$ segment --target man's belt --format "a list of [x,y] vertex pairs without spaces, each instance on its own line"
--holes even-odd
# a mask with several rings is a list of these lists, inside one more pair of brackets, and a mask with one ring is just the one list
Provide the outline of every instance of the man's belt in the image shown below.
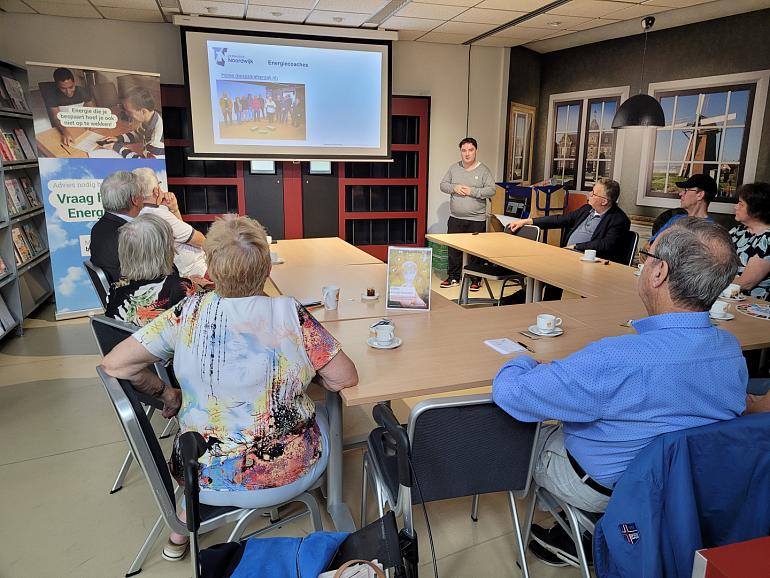
[[567,455],[569,461],[575,472],[584,484],[605,496],[611,497],[612,493],[612,490],[600,484],[591,478],[580,465],[568,450]]

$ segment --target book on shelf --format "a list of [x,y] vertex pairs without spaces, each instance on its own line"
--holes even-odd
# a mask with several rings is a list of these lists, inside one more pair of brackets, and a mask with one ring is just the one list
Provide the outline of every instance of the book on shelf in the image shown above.
[[27,136],[25,132],[22,128],[15,128],[13,131],[18,142],[26,159],[36,159],[36,155],[34,149]]
[[0,296],[0,327],[2,328],[2,332],[5,333],[14,325],[15,321],[6,304],[4,300]]
[[5,276],[8,271],[4,260],[1,255],[0,258],[0,277],[1,277]]
[[18,226],[14,226],[12,229],[12,238],[14,246],[17,252],[17,264],[22,264],[32,259],[33,255],[30,247],[25,237],[23,230]]
[[29,112],[29,108],[25,99],[22,85],[15,79],[3,76],[2,81],[12,105],[13,108],[19,111]]
[[40,236],[38,231],[32,222],[26,221],[22,226],[26,239],[33,255],[36,256],[46,251],[46,247]]
[[11,150],[5,140],[0,133],[0,155],[4,161],[10,161],[14,160]]
[[1,81],[0,84],[0,108],[4,108],[9,109],[13,108],[13,105],[6,89],[4,85]]
[[30,207],[40,207],[42,204],[31,181],[27,175],[23,175],[19,177],[19,182],[28,201],[29,201]]
[[11,157],[12,158],[7,160],[24,160],[25,158],[23,151],[13,132],[3,132],[2,135],[10,151]]
[[28,209],[29,205],[27,198],[18,180],[12,177],[6,177],[5,181],[6,189],[6,195],[8,200],[9,212],[13,215],[17,214]]

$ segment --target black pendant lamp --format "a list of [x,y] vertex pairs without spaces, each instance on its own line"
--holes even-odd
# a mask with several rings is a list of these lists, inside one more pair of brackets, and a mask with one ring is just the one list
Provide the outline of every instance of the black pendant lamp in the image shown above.
[[[665,116],[661,105],[653,96],[641,93],[625,100],[618,109],[611,124],[613,129],[633,127],[660,127],[665,126]],[[642,91],[644,75],[644,64],[647,47],[647,34],[655,22],[655,17],[647,16],[640,21],[645,34],[645,38],[640,85]]]

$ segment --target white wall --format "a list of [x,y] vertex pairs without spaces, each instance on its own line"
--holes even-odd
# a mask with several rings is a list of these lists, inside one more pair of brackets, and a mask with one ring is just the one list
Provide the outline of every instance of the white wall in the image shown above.
[[[0,23],[0,53],[4,59],[21,64],[30,61],[161,73],[161,83],[183,84],[180,30],[171,24],[160,24],[3,13]],[[439,191],[439,182],[450,164],[459,160],[458,143],[466,134],[468,46],[407,42],[395,42],[393,54],[393,94],[431,96],[431,109],[427,224],[429,232],[445,232],[448,213],[448,197]],[[509,59],[509,49],[491,47],[474,47],[471,52],[471,83],[469,135],[477,139],[479,146],[479,159],[491,169],[496,180],[502,180]]]

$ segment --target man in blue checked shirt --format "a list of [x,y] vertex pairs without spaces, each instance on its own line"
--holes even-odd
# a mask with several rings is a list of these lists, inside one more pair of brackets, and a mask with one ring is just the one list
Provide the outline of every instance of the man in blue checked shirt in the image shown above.
[[[650,317],[632,322],[637,334],[604,338],[562,360],[542,365],[528,356],[515,357],[502,367],[493,382],[493,400],[512,417],[528,422],[556,419],[563,423],[542,427],[534,472],[535,482],[562,500],[586,511],[604,512],[616,481],[641,449],[662,433],[695,427],[738,417],[745,410],[748,370],[735,336],[712,325],[707,311],[737,273],[738,261],[727,230],[704,219],[685,217],[660,234],[651,247],[639,281],[639,294]],[[550,531],[533,525],[534,542],[529,545],[534,554],[551,565],[566,565],[565,560],[577,560],[575,545],[557,523]]]

